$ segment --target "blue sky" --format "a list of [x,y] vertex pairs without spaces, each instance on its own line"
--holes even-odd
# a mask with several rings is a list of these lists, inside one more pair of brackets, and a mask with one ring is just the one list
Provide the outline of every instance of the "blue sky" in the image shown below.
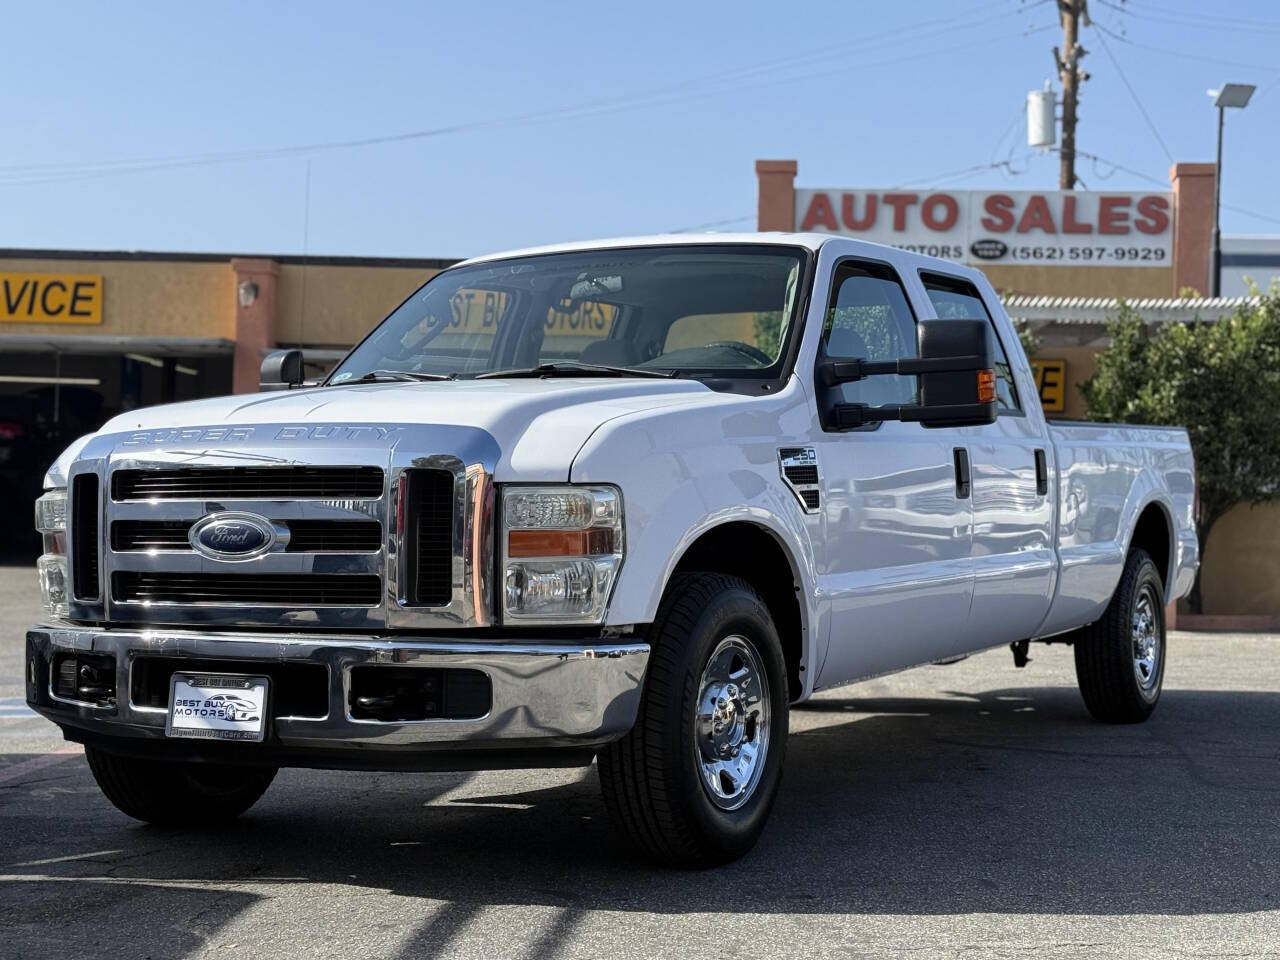
[[[1052,74],[1050,48],[1061,39],[1053,0],[634,3],[34,3],[7,9],[5,55],[0,62],[0,246],[451,257],[543,242],[655,232],[736,220],[724,229],[754,227],[756,157],[798,159],[800,186],[1056,188],[1058,160],[1025,148],[1024,97]],[[1206,90],[1227,79],[1261,88],[1248,110],[1229,114],[1223,194],[1225,233],[1280,233],[1276,158],[1280,150],[1280,5],[1264,0],[1090,0],[1099,27],[1083,31],[1089,79],[1081,101],[1078,147],[1107,161],[1081,160],[1078,170],[1089,189],[1151,189],[1175,160],[1212,160],[1216,120]],[[434,135],[354,148],[280,152],[286,148],[415,132]],[[1110,49],[1152,121],[1149,127],[1106,50]]]

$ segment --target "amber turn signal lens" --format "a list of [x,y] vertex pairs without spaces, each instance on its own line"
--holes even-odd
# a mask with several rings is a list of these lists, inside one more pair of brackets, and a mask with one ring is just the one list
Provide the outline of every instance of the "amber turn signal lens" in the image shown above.
[[992,403],[996,401],[996,383],[994,371],[990,369],[977,370],[977,384],[978,402],[982,404]]
[[515,558],[551,557],[568,556],[579,557],[608,555],[614,553],[614,531],[610,529],[591,529],[587,530],[513,530],[508,533],[508,557]]

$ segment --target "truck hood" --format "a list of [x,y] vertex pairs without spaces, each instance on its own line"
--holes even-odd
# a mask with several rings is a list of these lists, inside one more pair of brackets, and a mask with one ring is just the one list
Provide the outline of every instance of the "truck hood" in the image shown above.
[[[496,480],[566,481],[575,456],[592,433],[609,419],[658,407],[741,402],[741,397],[718,393],[694,380],[559,378],[364,384],[213,398],[134,410],[111,419],[95,436],[197,426],[250,426],[264,424],[406,424],[471,428],[488,434],[501,452],[496,469]],[[68,449],[50,471],[49,478],[54,483],[90,438],[83,438]]]

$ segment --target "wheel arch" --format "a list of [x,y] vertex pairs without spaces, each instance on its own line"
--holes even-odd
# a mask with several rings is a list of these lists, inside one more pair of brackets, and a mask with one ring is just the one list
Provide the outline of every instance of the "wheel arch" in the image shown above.
[[1172,563],[1175,555],[1174,526],[1167,505],[1154,498],[1142,508],[1133,527],[1125,556],[1135,548],[1141,548],[1149,554],[1158,569],[1166,598],[1170,592],[1174,574]]
[[703,527],[688,538],[664,578],[663,593],[674,576],[684,572],[707,571],[723,573],[741,578],[753,587],[767,606],[779,634],[787,667],[789,693],[793,702],[803,697],[810,686],[808,676],[812,671],[812,633],[808,605],[804,602],[805,584],[800,565],[779,533],[765,524],[749,520],[736,519]]

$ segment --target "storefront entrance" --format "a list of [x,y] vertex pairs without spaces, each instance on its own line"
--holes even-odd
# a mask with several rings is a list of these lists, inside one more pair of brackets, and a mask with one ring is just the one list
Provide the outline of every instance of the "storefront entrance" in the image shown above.
[[167,342],[137,338],[137,342],[112,341],[110,350],[82,342],[65,344],[67,349],[49,349],[53,344],[37,344],[0,336],[0,530],[0,562],[28,562],[37,555],[39,543],[32,529],[33,502],[40,494],[45,470],[68,444],[125,411],[158,404],[228,394],[232,384],[231,344],[223,341],[193,343]]

